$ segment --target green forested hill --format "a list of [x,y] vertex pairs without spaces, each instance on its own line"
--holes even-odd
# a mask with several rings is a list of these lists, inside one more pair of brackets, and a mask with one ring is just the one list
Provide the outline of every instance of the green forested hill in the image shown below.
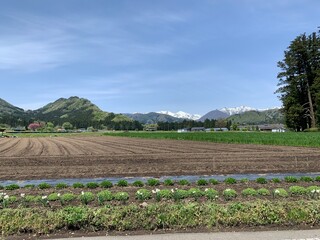
[[28,118],[27,114],[24,110],[13,105],[0,98],[0,122],[1,124],[14,125],[23,125],[27,122]]
[[236,123],[242,125],[252,125],[265,124],[269,124],[284,123],[284,119],[283,115],[279,109],[269,109],[271,110],[261,111],[251,111],[245,112],[241,114],[236,114],[231,116],[226,119],[229,120],[233,123]]
[[70,97],[69,99],[61,98],[43,107],[33,111],[28,111],[26,112],[22,109],[14,106],[1,99],[0,104],[0,123],[7,124],[14,127],[17,126],[25,126],[31,122],[38,121],[51,122],[55,125],[61,125],[65,122],[69,122],[76,128],[85,128],[92,126],[96,128],[107,127],[114,129],[130,129],[133,124],[136,129],[138,125],[131,119],[123,115],[105,112],[100,109],[88,100],[83,98],[75,97]]

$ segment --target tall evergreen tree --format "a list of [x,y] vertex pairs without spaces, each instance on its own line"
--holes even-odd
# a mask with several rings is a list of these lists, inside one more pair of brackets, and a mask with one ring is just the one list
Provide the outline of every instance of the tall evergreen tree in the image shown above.
[[282,100],[286,124],[288,127],[299,131],[310,127],[314,128],[319,125],[320,115],[320,34],[315,32],[310,35],[303,34],[297,37],[293,40],[288,48],[284,53],[284,59],[277,64],[281,71],[278,75],[279,83],[279,89],[275,92],[280,94],[279,98]]

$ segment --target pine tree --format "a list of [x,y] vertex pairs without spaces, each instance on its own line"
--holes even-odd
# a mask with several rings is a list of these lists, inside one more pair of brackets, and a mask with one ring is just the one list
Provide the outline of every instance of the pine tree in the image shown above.
[[319,125],[320,107],[320,35],[315,32],[310,35],[303,34],[297,37],[293,40],[288,48],[284,53],[284,59],[278,63],[278,67],[282,70],[278,75],[279,83],[279,88],[276,93],[280,93],[279,97],[283,104],[283,109],[287,126],[298,131],[308,128],[314,128]]

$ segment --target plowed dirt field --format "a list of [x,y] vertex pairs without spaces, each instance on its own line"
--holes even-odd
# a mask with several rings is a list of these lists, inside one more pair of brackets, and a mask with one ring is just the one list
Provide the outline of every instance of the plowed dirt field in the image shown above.
[[239,173],[270,173],[293,172],[320,172],[320,149],[314,148],[290,147],[253,145],[227,144],[171,140],[160,140],[114,137],[49,137],[47,138],[0,138],[0,180],[7,180],[78,178],[111,177],[118,176],[139,176],[192,175]]

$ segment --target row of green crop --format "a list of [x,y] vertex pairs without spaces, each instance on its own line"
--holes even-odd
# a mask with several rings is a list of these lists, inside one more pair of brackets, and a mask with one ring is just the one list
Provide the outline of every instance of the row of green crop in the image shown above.
[[210,142],[229,143],[252,144],[276,145],[291,146],[301,146],[316,147],[320,147],[320,133],[300,133],[294,132],[276,133],[254,132],[213,132],[209,133],[205,132],[192,132],[188,133],[166,132],[117,132],[115,133],[105,133],[105,135],[112,136],[134,137],[141,138],[164,139],[186,140],[201,141]]
[[[158,186],[162,184],[166,186],[173,186],[177,184],[182,186],[185,185],[190,185],[190,181],[183,179],[176,182],[171,179],[167,179],[162,182],[160,180],[151,178],[153,179],[148,179],[146,183],[139,180],[136,181],[131,184],[129,184],[127,180],[119,180],[115,185],[121,187],[133,186],[136,187],[143,187],[144,185],[151,186]],[[104,188],[112,188],[114,185],[111,181],[102,181],[101,183],[91,182],[86,184],[80,183],[75,183],[71,186],[74,188],[85,188],[94,189],[99,187]],[[292,176],[286,176],[284,179],[285,182],[290,183],[296,183],[300,181],[303,182],[320,182],[320,176],[313,177],[307,176],[303,176],[299,178]],[[54,187],[57,189],[62,189],[70,187],[67,183],[59,183],[54,186],[47,183],[42,183],[36,186],[34,185],[27,185],[23,188],[31,188],[46,189]],[[213,178],[208,180],[204,179],[200,179],[195,183],[199,186],[205,186],[210,184],[215,185],[221,182]],[[266,184],[269,182],[276,183],[280,183],[282,180],[279,178],[274,178],[270,180],[263,177],[259,177],[254,181],[260,184]],[[240,179],[239,181],[231,177],[229,177],[222,181],[227,184],[235,184],[239,182],[242,183],[247,183],[250,181],[246,178]],[[17,184],[11,184],[4,187],[0,185],[0,190],[4,189],[7,190],[13,190],[20,189],[20,186]]]
[[9,209],[0,210],[0,231],[3,236],[26,233],[31,234],[39,234],[54,233],[64,229],[75,229],[95,231],[101,230],[106,231],[147,230],[167,229],[176,230],[195,228],[206,228],[212,230],[228,227],[263,226],[269,225],[278,226],[289,226],[291,227],[300,225],[304,226],[318,226],[320,222],[320,202],[315,200],[311,201],[280,202],[260,201],[224,204],[208,203],[176,203],[166,204],[160,203],[150,204],[143,207],[135,205],[119,206],[115,207],[105,206],[97,208],[89,208],[85,206],[74,207],[70,206],[57,210],[53,210],[49,208],[41,208],[33,209],[29,208]]
[[[78,195],[73,193],[65,193],[63,194],[54,192],[47,195],[27,195],[21,192],[20,196],[12,195],[2,192],[0,192],[0,207],[5,208],[12,206],[12,204],[28,207],[32,204],[39,203],[45,207],[50,206],[50,202],[60,202],[61,206],[71,204],[75,199],[86,205],[94,201],[101,205],[114,200],[119,202],[126,203],[130,197],[129,193],[123,191],[119,192],[113,193],[108,190],[104,190],[95,194],[91,192],[82,192]],[[200,198],[205,197],[205,199],[212,201],[221,197],[225,200],[228,201],[236,199],[239,194],[235,189],[228,188],[220,192],[211,188],[207,188],[203,190],[196,188],[191,188],[187,190],[174,188],[176,189],[157,189],[153,190],[143,189],[136,191],[134,198],[140,201],[146,201],[150,199],[153,199],[157,201],[166,200],[170,200],[179,201],[188,198],[193,199],[196,201]],[[320,186],[310,186],[306,188],[299,186],[291,186],[287,191],[283,188],[278,188],[271,191],[265,188],[256,189],[252,188],[246,188],[241,191],[241,195],[244,197],[252,197],[271,196],[274,198],[284,198],[290,196],[305,196],[309,198],[316,199],[320,196]]]

